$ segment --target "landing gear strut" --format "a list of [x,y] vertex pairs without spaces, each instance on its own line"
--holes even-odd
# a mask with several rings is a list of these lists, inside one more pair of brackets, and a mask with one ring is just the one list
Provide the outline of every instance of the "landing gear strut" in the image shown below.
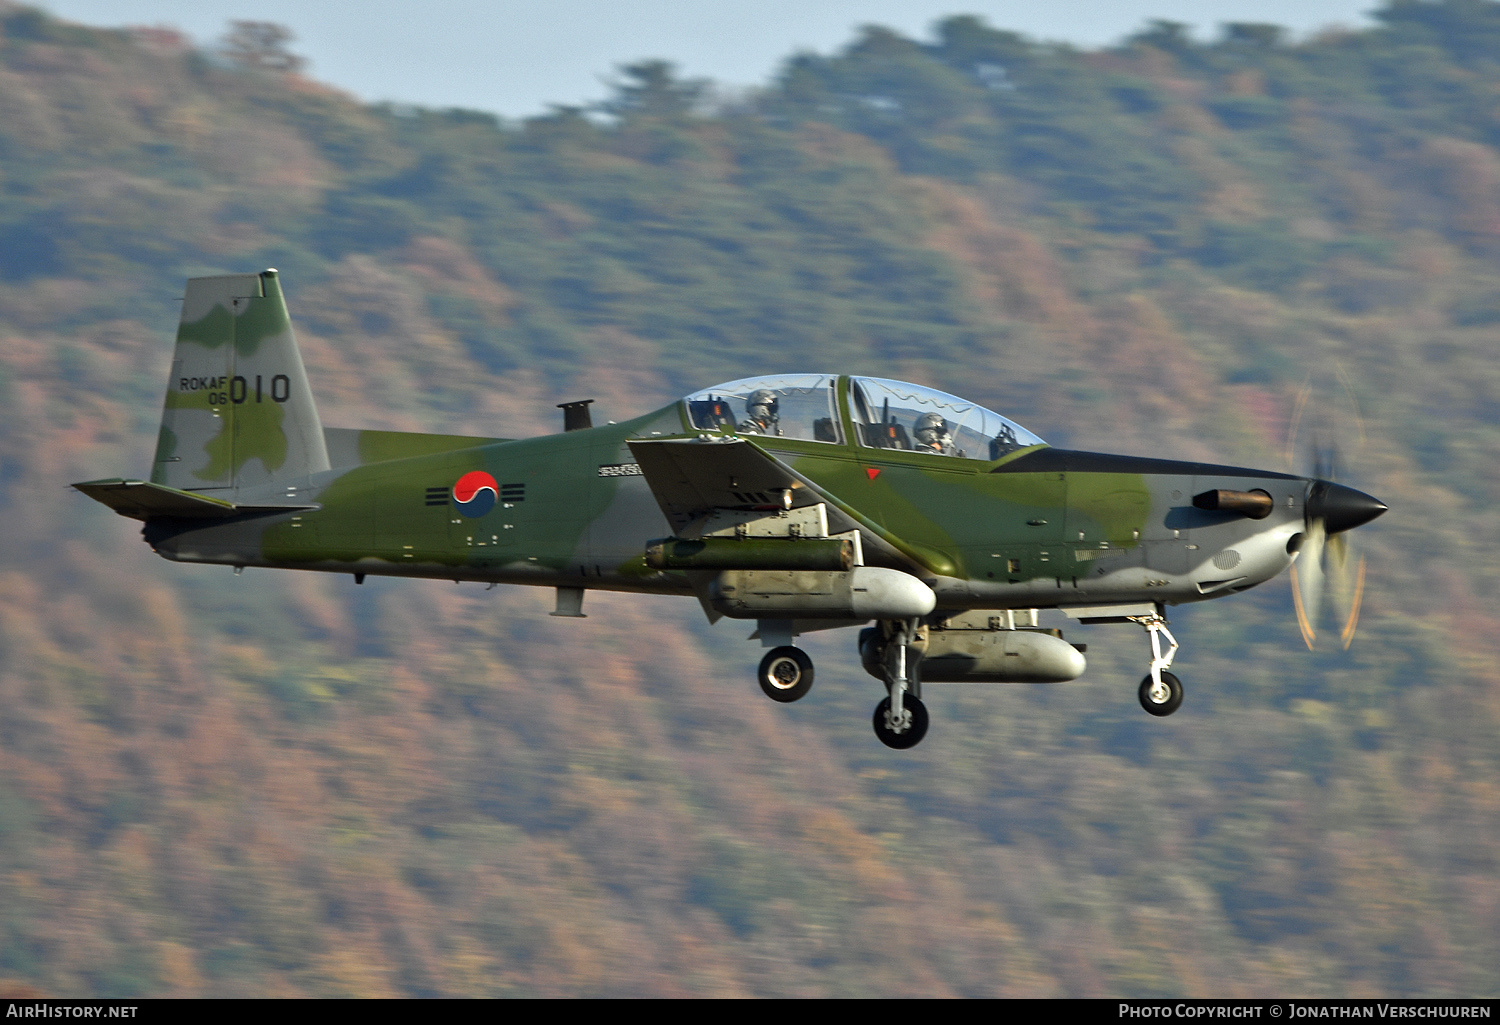
[[[1165,617],[1159,613],[1129,618],[1145,628],[1150,638],[1153,656],[1149,673],[1141,682],[1138,695],[1142,707],[1150,714],[1160,717],[1171,715],[1180,707],[1184,697],[1184,689],[1179,679],[1167,670],[1171,665],[1179,646],[1166,624]],[[1164,636],[1170,648],[1163,655],[1161,641]]]
[[886,634],[882,669],[889,695],[876,708],[873,719],[874,730],[880,742],[894,749],[909,749],[921,741],[925,735],[929,724],[928,712],[920,699],[920,682],[916,661],[911,655],[910,648],[920,623],[919,619],[884,621],[881,631]]

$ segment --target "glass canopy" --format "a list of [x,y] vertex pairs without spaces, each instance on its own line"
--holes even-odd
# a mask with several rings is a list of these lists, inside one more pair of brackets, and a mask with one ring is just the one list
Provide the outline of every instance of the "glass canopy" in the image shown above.
[[713,429],[728,425],[738,433],[834,443],[842,443],[834,397],[835,377],[823,375],[777,375],[745,379],[717,386],[687,397],[689,417],[695,429]]
[[858,377],[850,379],[850,406],[860,443],[866,447],[894,449],[993,461],[1018,448],[1044,444],[1040,438],[1006,418],[976,404],[927,387],[885,379]]
[[[1019,448],[1043,444],[1040,438],[1004,417],[966,400],[923,386],[877,378],[859,377],[849,379],[849,401],[858,444],[865,446],[991,461]],[[696,429],[713,430],[728,427],[738,433],[840,444],[844,441],[835,399],[836,377],[828,375],[776,375],[732,381],[691,395],[685,400],[690,421]]]

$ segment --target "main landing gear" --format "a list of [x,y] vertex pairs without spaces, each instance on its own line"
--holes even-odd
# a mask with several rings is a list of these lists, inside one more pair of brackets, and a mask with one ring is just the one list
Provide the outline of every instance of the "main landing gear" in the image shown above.
[[878,629],[886,636],[881,667],[889,695],[876,706],[872,725],[878,739],[888,747],[900,750],[912,748],[924,738],[929,724],[929,716],[920,696],[919,660],[911,654],[910,648],[920,623],[920,619],[882,621]]
[[[1130,617],[1130,619],[1145,628],[1151,640],[1153,657],[1148,675],[1142,680],[1138,692],[1139,701],[1146,712],[1159,717],[1169,716],[1179,709],[1184,697],[1184,688],[1179,679],[1167,670],[1171,665],[1179,646],[1166,624],[1165,618],[1159,612],[1151,615]],[[1161,643],[1164,636],[1169,646],[1164,656]]]
[[[872,725],[878,739],[888,747],[899,750],[913,748],[925,737],[929,724],[928,712],[921,698],[921,659],[933,642],[923,629],[921,618],[881,620],[860,634],[861,657],[867,671],[883,680],[888,694],[875,708]],[[766,696],[786,704],[801,699],[811,690],[815,672],[809,655],[789,642],[795,637],[791,622],[762,620],[759,633],[764,644],[774,645],[761,661],[756,679]],[[1152,648],[1151,668],[1138,687],[1139,702],[1150,715],[1162,717],[1176,713],[1184,699],[1184,687],[1178,677],[1168,671],[1179,648],[1159,605],[1154,611],[1111,619],[1116,623],[1126,619],[1146,629]],[[1082,659],[1068,651],[1078,664],[1059,668],[1054,663],[1032,668],[1033,675],[991,676],[987,679],[1055,681],[1073,678],[1082,672]],[[936,680],[954,679],[933,669]],[[1051,642],[1053,637],[1042,635],[1024,634]],[[1050,632],[1058,637],[1056,646],[1066,650],[1057,631]]]
[[760,663],[757,678],[761,688],[766,695],[776,701],[786,703],[797,701],[808,693],[814,681],[814,668],[810,657],[796,646],[784,645],[771,649]]
[[[916,618],[908,620],[885,620],[870,631],[878,630],[880,670],[889,695],[875,708],[872,725],[879,740],[888,747],[899,750],[912,748],[925,737],[929,723],[928,712],[920,698],[919,656],[910,649],[922,621]],[[814,678],[814,668],[810,656],[793,645],[776,642],[790,639],[786,628],[775,634],[776,625],[762,623],[761,632],[775,646],[761,660],[756,679],[765,694],[777,702],[788,703],[799,700],[810,691]]]
[[923,702],[909,692],[903,695],[901,709],[894,711],[891,697],[884,698],[876,707],[873,718],[873,727],[877,737],[881,742],[892,749],[903,750],[916,746],[925,736],[929,723],[929,716]]

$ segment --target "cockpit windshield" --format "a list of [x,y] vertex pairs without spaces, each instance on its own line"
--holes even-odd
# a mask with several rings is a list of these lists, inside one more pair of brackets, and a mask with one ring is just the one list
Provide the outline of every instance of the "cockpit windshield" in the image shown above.
[[730,382],[689,396],[686,400],[690,420],[695,428],[708,430],[729,427],[739,433],[837,444],[843,442],[834,400],[834,377],[823,375],[775,375]]
[[1045,443],[1041,439],[1008,419],[971,402],[925,387],[897,381],[872,378],[851,378],[850,385],[851,412],[860,443],[867,447],[892,449],[985,460],[995,460],[1019,448]]

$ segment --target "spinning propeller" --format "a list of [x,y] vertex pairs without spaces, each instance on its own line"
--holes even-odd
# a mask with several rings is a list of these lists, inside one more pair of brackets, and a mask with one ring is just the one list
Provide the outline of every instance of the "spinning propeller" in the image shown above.
[[[1364,441],[1363,424],[1348,376],[1339,368],[1339,374],[1352,416],[1344,417],[1334,407],[1319,405],[1308,409],[1313,390],[1311,379],[1304,385],[1295,407],[1287,442],[1288,463],[1293,461],[1300,429],[1311,435],[1312,481],[1305,506],[1305,531],[1299,555],[1290,572],[1294,605],[1300,630],[1309,649],[1314,649],[1322,620],[1325,594],[1331,598],[1342,649],[1350,648],[1358,622],[1366,574],[1365,556],[1352,554],[1349,531],[1383,514],[1388,506],[1369,495],[1338,483],[1339,447],[1328,439],[1353,424],[1361,446]],[[1304,423],[1304,418],[1315,423],[1310,429]]]

